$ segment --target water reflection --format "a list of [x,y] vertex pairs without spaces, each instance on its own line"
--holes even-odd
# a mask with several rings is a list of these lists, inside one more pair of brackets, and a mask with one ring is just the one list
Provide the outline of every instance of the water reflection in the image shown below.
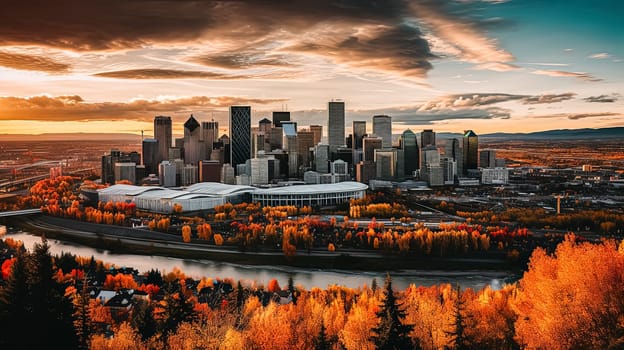
[[[143,272],[153,269],[167,272],[171,271],[176,267],[182,270],[185,274],[194,278],[206,277],[219,278],[232,278],[236,280],[241,280],[246,285],[261,284],[266,285],[270,279],[277,278],[281,286],[285,286],[289,277],[293,278],[296,285],[300,285],[307,289],[315,287],[325,288],[329,285],[339,285],[354,288],[370,285],[373,279],[377,280],[378,285],[382,285],[385,278],[385,272],[350,271],[344,270],[318,269],[307,269],[284,266],[252,265],[241,265],[207,260],[183,259],[158,256],[153,256],[126,254],[118,254],[105,250],[97,249],[60,240],[48,239],[52,254],[59,254],[63,252],[69,252],[76,255],[88,257],[93,256],[97,259],[113,264],[119,267],[133,267]],[[403,289],[412,284],[426,286],[442,283],[458,284],[463,288],[479,289],[489,285],[494,289],[500,289],[504,283],[513,281],[518,278],[512,272],[498,271],[472,270],[461,271],[415,270],[390,271],[395,288]],[[28,232],[20,231],[16,232],[10,228],[7,236],[24,242],[26,248],[31,249],[35,243],[41,242],[41,238]]]

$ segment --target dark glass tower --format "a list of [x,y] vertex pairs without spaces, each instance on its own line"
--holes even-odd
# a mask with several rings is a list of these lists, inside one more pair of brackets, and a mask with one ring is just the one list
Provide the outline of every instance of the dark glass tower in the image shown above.
[[157,163],[168,159],[168,151],[172,144],[172,122],[171,117],[165,116],[156,116],[154,120],[154,137],[158,142],[158,150]]
[[230,106],[230,143],[231,147],[230,164],[235,169],[238,164],[244,164],[247,160],[251,158],[251,106]]
[[403,132],[400,139],[400,147],[403,151],[404,176],[413,176],[414,171],[419,170],[420,160],[420,155],[419,148],[417,142],[417,135],[409,129]]
[[471,130],[465,130],[463,137],[463,171],[465,175],[469,169],[478,169],[478,136]]

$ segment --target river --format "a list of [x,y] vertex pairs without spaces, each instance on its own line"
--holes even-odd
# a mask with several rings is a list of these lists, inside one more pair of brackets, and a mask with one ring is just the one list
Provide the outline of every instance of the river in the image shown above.
[[[205,260],[183,259],[160,256],[153,256],[126,254],[119,254],[109,251],[90,247],[56,239],[47,239],[52,254],[59,254],[63,252],[69,252],[76,255],[88,257],[93,256],[97,259],[113,264],[119,267],[133,267],[141,272],[145,272],[151,269],[157,269],[163,272],[170,272],[176,267],[183,271],[186,275],[197,279],[202,277],[221,278],[230,278],[241,281],[244,285],[261,284],[266,285],[271,278],[276,278],[282,287],[286,285],[289,277],[293,278],[295,285],[300,285],[307,289],[315,287],[324,288],[331,285],[338,285],[354,288],[370,285],[373,279],[377,280],[378,285],[382,285],[385,278],[385,272],[350,271],[346,270],[312,269],[296,268],[287,266],[249,265],[244,265]],[[453,271],[430,270],[399,270],[390,272],[394,288],[403,289],[412,284],[426,286],[442,283],[458,284],[463,288],[481,289],[488,285],[495,289],[501,288],[504,283],[517,280],[519,276],[512,272],[500,271],[473,270]],[[35,243],[41,242],[41,237],[9,226],[6,236],[24,242],[26,248],[30,250]]]

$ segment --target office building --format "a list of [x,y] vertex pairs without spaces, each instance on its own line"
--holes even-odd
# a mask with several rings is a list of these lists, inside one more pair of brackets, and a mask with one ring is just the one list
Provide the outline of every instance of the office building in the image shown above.
[[282,128],[284,133],[285,145],[285,150],[288,154],[288,177],[298,177],[299,158],[297,140],[297,122],[282,122]]
[[221,180],[220,182],[224,184],[229,184],[233,185],[236,184],[235,170],[234,169],[230,164],[224,164],[221,169]]
[[251,169],[250,182],[253,185],[264,185],[269,183],[269,158],[254,158],[250,160]]
[[176,172],[177,174],[176,164],[168,161],[162,161],[159,165],[159,182],[161,186],[166,187],[176,187]]
[[391,117],[386,115],[374,115],[373,118],[373,134],[378,137],[382,138],[382,148],[392,148],[392,126]]
[[482,168],[481,171],[481,183],[485,185],[503,185],[508,183],[508,170],[505,168]]
[[377,137],[364,137],[363,142],[363,161],[374,161],[374,155],[376,149],[381,149],[383,142],[381,138]]
[[188,186],[194,184],[198,182],[198,166],[193,164],[187,164],[182,168],[181,181],[181,185],[184,186]]
[[421,132],[421,145],[420,143],[421,148],[423,148],[429,146],[435,146],[436,144],[436,137],[435,132],[431,129],[426,129]]
[[377,168],[376,170],[376,165],[374,161],[361,161],[356,166],[356,181],[359,182],[368,184],[372,180],[376,178]]
[[420,155],[419,148],[417,142],[417,137],[415,133],[408,129],[403,132],[399,140],[399,147],[403,152],[402,157],[402,161],[404,172],[399,175],[409,177],[413,177],[415,172],[419,169],[420,165]]
[[143,163],[142,163],[145,167],[145,171],[148,175],[151,174],[157,174],[159,161],[158,160],[159,155],[158,142],[156,139],[146,138],[142,140],[142,155]]
[[352,132],[352,148],[355,149],[362,149],[363,147],[363,140],[366,134],[366,121],[353,121]]
[[114,164],[115,182],[122,181],[127,181],[131,184],[136,184],[136,163],[132,162],[117,162]]
[[481,150],[483,151],[479,151],[479,167],[482,168],[492,168],[496,167],[496,151],[494,150]]
[[310,131],[313,132],[314,136],[313,141],[314,145],[315,145],[319,144],[322,140],[322,126],[320,125],[311,125],[310,127]]
[[456,164],[456,175],[459,176],[463,175],[463,153],[460,147],[460,142],[456,137],[451,139],[447,140],[445,147],[445,156],[451,158]]
[[137,152],[134,151],[130,152],[122,152],[116,149],[112,149],[109,153],[102,156],[101,161],[101,184],[114,184],[118,179],[115,175],[115,163],[131,163],[140,164],[141,159],[141,155]]
[[218,139],[218,122],[213,120],[209,122],[201,122],[201,141],[203,141],[204,149],[203,155],[204,155],[203,159],[209,159],[213,150],[214,144]]
[[468,130],[464,132],[463,139],[463,165],[462,167],[464,174],[467,174],[469,170],[473,170],[478,168],[478,137],[472,130]]
[[251,158],[251,107],[247,106],[230,106],[230,157],[229,161],[234,169],[239,164],[244,164],[247,160]]
[[273,122],[273,126],[276,127],[282,127],[282,123],[290,121],[290,112],[286,111],[276,111],[272,113]]
[[397,149],[376,149],[374,152],[374,161],[376,165],[376,178],[378,179],[389,180],[397,178]]
[[158,142],[158,154],[157,161],[158,165],[161,161],[168,159],[168,150],[172,145],[172,121],[170,117],[166,116],[156,116],[154,120],[154,137]]
[[199,179],[198,177],[199,182],[221,182],[221,170],[222,164],[217,160],[201,160],[199,163]]
[[330,154],[335,153],[338,148],[345,145],[345,103],[341,101],[332,101],[328,103],[328,141]]
[[313,148],[315,144],[314,141],[314,132],[304,129],[297,132],[297,151],[299,158],[299,166],[305,169],[311,168],[311,163],[312,159],[311,154],[311,148]]
[[315,147],[315,170],[320,173],[329,173],[329,160],[330,162],[329,153],[329,145],[321,144],[317,144]]
[[203,156],[205,151],[203,148],[204,147],[203,142],[199,142],[202,135],[202,130],[198,121],[191,115],[188,120],[184,124],[184,160],[186,164],[190,164],[197,165],[200,160],[206,158]]
[[441,158],[440,164],[442,168],[443,174],[443,180],[445,185],[451,185],[455,183],[455,179],[457,176],[457,162],[450,157],[445,157]]

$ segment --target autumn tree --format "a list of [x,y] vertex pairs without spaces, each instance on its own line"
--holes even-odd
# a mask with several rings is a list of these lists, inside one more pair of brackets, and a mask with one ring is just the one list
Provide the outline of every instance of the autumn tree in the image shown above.
[[518,316],[515,326],[516,330],[516,339],[520,345],[528,348],[557,349],[624,349],[624,265],[624,254],[618,251],[615,241],[607,241],[600,243],[577,243],[574,235],[568,235],[563,243],[558,245],[554,254],[549,256],[542,248],[536,249],[531,258],[528,270],[520,281],[517,297],[513,304]]
[[388,350],[413,349],[412,341],[409,335],[414,326],[402,323],[405,318],[405,312],[398,303],[392,287],[392,282],[389,273],[386,278],[382,302],[380,309],[377,313],[379,320],[377,326],[371,330],[372,334],[371,340],[373,341],[377,349]]

